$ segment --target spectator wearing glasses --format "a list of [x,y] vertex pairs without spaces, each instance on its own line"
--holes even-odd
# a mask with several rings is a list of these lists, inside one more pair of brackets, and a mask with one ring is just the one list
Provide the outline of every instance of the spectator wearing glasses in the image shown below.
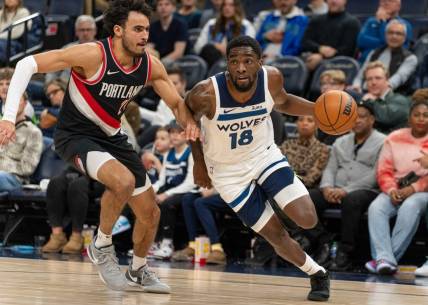
[[[94,42],[97,33],[97,29],[95,20],[92,16],[86,15],[80,15],[75,22],[75,33],[77,40],[68,44],[63,47],[64,48],[83,43]],[[70,75],[70,69],[66,69],[61,71],[48,73],[45,76],[45,85],[54,79],[61,78],[64,82],[68,82]]]
[[408,21],[403,19],[398,16],[401,8],[401,0],[380,0],[378,9],[375,15],[366,20],[362,27],[357,40],[357,46],[361,53],[360,62],[363,63],[367,57],[370,51],[383,46],[386,44],[385,35],[387,23],[392,19],[398,19],[406,25],[406,37],[404,45],[405,49],[409,47],[409,43],[412,38],[412,26]]
[[417,66],[418,61],[416,55],[405,49],[404,44],[406,39],[407,33],[406,23],[398,19],[393,19],[387,24],[385,34],[386,46],[379,47],[368,54],[367,58],[353,82],[353,87],[357,90],[362,91],[360,90],[366,86],[363,83],[363,73],[369,63],[379,59],[388,69],[389,79],[388,79],[391,90],[408,95],[412,90],[412,86],[413,76]]
[[[44,137],[47,138],[52,139],[56,124],[57,124],[58,120],[59,113],[61,108],[65,93],[66,83],[59,79],[55,79],[46,84],[45,89],[45,93],[49,100],[51,105],[43,110],[40,116],[39,126],[42,130]],[[45,144],[48,145],[52,142],[45,139]]]

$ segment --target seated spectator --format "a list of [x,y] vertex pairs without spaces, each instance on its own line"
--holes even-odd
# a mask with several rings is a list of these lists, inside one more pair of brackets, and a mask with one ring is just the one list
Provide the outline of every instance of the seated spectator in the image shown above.
[[[7,53],[6,51],[8,36],[7,30],[10,25],[17,21],[30,15],[29,10],[23,6],[23,0],[4,0],[4,4],[0,11],[0,62],[5,63],[7,59],[6,57]],[[12,30],[11,37],[11,55],[15,54],[20,51],[21,45],[18,39],[23,35],[25,27],[23,24],[16,27]],[[28,26],[31,27],[31,21]]]
[[169,135],[168,129],[164,127],[160,127],[156,132],[156,136],[152,150],[143,152],[141,159],[142,162],[152,183],[155,183],[159,178],[160,173],[167,154],[171,147],[171,143]]
[[[422,167],[415,159],[421,158],[421,150],[426,150],[428,146],[428,101],[412,102],[409,118],[409,128],[405,128],[394,131],[386,138],[384,146],[381,152],[377,168],[377,181],[382,191],[371,204],[369,209],[368,218],[371,247],[372,261],[366,263],[366,267],[370,272],[382,274],[392,274],[396,272],[398,262],[404,254],[412,239],[418,227],[421,216],[425,214],[428,202],[428,170]],[[390,232],[390,218],[398,216],[391,234]]]
[[402,127],[406,125],[408,121],[408,116],[410,104],[409,100],[405,96],[395,93],[390,87],[388,79],[388,72],[384,65],[379,61],[375,61],[368,64],[364,72],[364,77],[367,84],[368,93],[365,94],[362,99],[365,101],[371,102],[373,105],[375,116],[375,128],[386,134],[394,130]]
[[[75,22],[75,34],[78,40],[67,44],[63,48],[67,48],[78,44],[91,42],[95,41],[95,38],[97,33],[97,29],[95,20],[92,16],[86,15],[80,15]],[[61,71],[47,73],[45,76],[45,84],[46,84],[55,79],[60,78],[63,82],[68,83],[70,76],[70,69],[66,69]]]
[[[92,191],[92,197],[101,196],[104,189],[103,185],[94,181],[90,182],[91,179],[70,167],[59,175],[52,178],[48,184],[46,196],[46,208],[52,232],[49,241],[42,247],[42,251],[48,253],[54,253],[61,252],[71,254],[80,254],[83,248],[84,243],[82,231],[86,216],[89,203],[90,193]],[[68,241],[63,228],[68,225],[67,218],[71,218],[72,233]],[[91,190],[91,184],[97,184],[96,190]]]
[[199,224],[203,226],[204,231],[210,240],[211,245],[211,249],[206,261],[209,264],[226,264],[226,256],[220,241],[220,236],[217,227],[215,217],[215,212],[226,213],[234,213],[227,204],[213,188],[208,190],[203,190],[199,193],[189,193],[184,196],[182,202],[183,213],[188,235],[189,243],[187,247],[179,251],[174,252],[172,256],[172,260],[179,261],[190,261],[194,258],[195,252],[195,240],[197,236]]
[[242,35],[247,35],[255,38],[255,31],[253,26],[244,16],[244,12],[240,0],[224,0],[222,3],[220,13],[214,20],[214,18],[208,21],[203,28],[201,33],[194,46],[195,53],[200,55],[208,64],[208,66],[211,66],[217,61],[225,56],[227,43],[233,38]]
[[3,146],[0,155],[0,191],[9,191],[20,188],[23,183],[28,183],[31,176],[39,163],[43,147],[42,134],[39,128],[29,121],[25,114],[25,109],[27,101],[23,95],[20,101],[15,123],[16,133],[16,140],[11,142],[7,146]]
[[406,36],[404,45],[407,49],[409,47],[409,43],[412,39],[412,26],[408,21],[403,19],[398,16],[401,8],[401,0],[379,0],[379,6],[374,17],[368,18],[363,25],[357,39],[357,47],[361,52],[359,60],[362,64],[366,59],[368,55],[372,50],[385,46],[385,35],[387,23],[392,19],[398,19],[406,24]]
[[321,61],[336,56],[341,55],[353,57],[356,51],[356,40],[360,27],[360,23],[356,18],[345,11],[346,0],[326,0],[329,8],[328,13],[324,15],[314,16],[310,21],[302,40],[301,47],[301,52],[309,52],[306,61],[307,66],[310,71],[315,70]]
[[149,42],[148,47],[158,52],[160,58],[164,64],[168,64],[183,56],[185,51],[188,38],[187,25],[180,18],[173,16],[176,9],[176,0],[160,0],[156,2],[156,11],[159,17],[159,20],[154,22],[150,25]]
[[353,87],[361,92],[361,88],[365,87],[363,83],[363,74],[368,64],[369,63],[377,60],[381,61],[388,70],[389,77],[388,81],[391,88],[393,90],[400,93],[407,94],[412,91],[413,80],[413,76],[416,70],[418,60],[416,56],[409,51],[405,49],[403,45],[405,41],[406,33],[406,25],[404,22],[397,19],[393,19],[386,25],[386,46],[383,46],[374,50],[369,53],[353,82]]
[[[14,69],[9,67],[4,67],[6,68],[0,68],[0,102],[1,100],[0,109],[0,119],[3,115],[4,107],[4,104],[6,101],[7,94],[12,76],[14,72]],[[37,123],[37,119],[35,115],[34,109],[30,102],[28,102],[28,98],[27,94],[24,94],[24,99],[25,97],[27,101],[26,106],[24,111],[26,117],[31,119],[33,123]]]
[[49,100],[51,105],[50,107],[44,109],[40,115],[40,119],[39,126],[43,133],[44,137],[53,139],[53,135],[56,125],[58,121],[59,114],[65,94],[67,84],[60,79],[55,79],[45,85],[45,93]]
[[328,6],[324,0],[310,0],[308,4],[303,8],[305,15],[310,17],[313,16],[326,14],[328,11]]
[[319,141],[315,136],[316,130],[316,124],[313,116],[299,116],[297,122],[297,127],[298,139],[289,139],[283,142],[281,146],[282,153],[287,157],[288,161],[296,174],[307,188],[312,188],[317,186],[328,160],[329,150],[327,146]]
[[203,28],[208,21],[213,18],[217,18],[215,17],[219,14],[220,10],[223,0],[211,0],[212,6],[212,8],[209,8],[202,11],[202,13],[199,26],[201,28]]
[[303,11],[295,5],[298,0],[288,1],[273,0],[275,10],[270,11],[259,17],[260,27],[257,32],[256,38],[262,48],[264,56],[269,59],[286,55],[300,55],[300,44],[305,30],[308,23],[308,17],[304,16]]
[[199,27],[200,21],[202,14],[202,12],[197,8],[196,4],[196,0],[182,0],[180,9],[175,13],[175,15],[183,20],[187,25],[188,29],[197,28]]
[[[373,128],[374,120],[373,110],[370,104],[359,102],[357,110],[357,119],[352,132],[337,139],[331,149],[327,166],[324,170],[319,188],[308,190],[320,217],[326,208],[340,208],[342,213],[341,224],[341,238],[334,263],[334,269],[345,270],[350,267],[352,254],[356,254],[358,236],[361,218],[372,201],[378,194],[376,182],[375,167],[385,136]],[[326,264],[330,256],[330,236],[319,222],[314,229],[307,230],[306,233],[311,241],[318,241],[319,248],[316,258],[319,264]]]
[[177,215],[179,208],[181,211],[181,204],[183,196],[187,193],[196,189],[193,179],[193,159],[190,147],[187,143],[184,130],[175,121],[168,126],[171,143],[173,147],[169,151],[164,162],[157,182],[152,185],[156,193],[156,199],[161,211],[161,215],[157,237],[157,241],[160,247],[152,252],[154,258],[166,259],[170,258],[173,252],[173,238]]
[[[330,70],[326,70],[322,72],[319,79],[320,81],[320,88],[322,94],[331,90],[338,90],[345,91],[351,95],[354,99],[354,100],[358,101],[361,99],[361,95],[357,92],[350,90],[346,89],[346,77],[345,73],[341,70],[336,70],[332,69]],[[318,130],[317,137],[320,141],[330,146],[338,137],[338,136],[331,135],[327,134],[320,130]]]
[[[140,109],[141,118],[149,122],[151,125],[145,128],[138,137],[138,142],[141,148],[154,141],[156,131],[159,127],[168,125],[171,121],[175,119],[174,115],[171,110],[161,98],[158,104],[156,111],[152,111],[148,109],[142,107],[138,108]],[[169,78],[174,85],[178,92],[181,97],[184,97],[187,82],[186,77],[183,71],[176,65],[169,65],[166,69]]]

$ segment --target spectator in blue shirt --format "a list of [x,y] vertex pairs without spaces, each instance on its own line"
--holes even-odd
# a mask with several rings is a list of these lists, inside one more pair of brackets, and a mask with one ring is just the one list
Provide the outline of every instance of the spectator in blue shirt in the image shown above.
[[409,47],[409,43],[412,38],[412,26],[408,21],[403,19],[398,16],[401,8],[401,0],[380,0],[378,9],[375,16],[368,19],[363,25],[357,40],[357,46],[361,53],[359,60],[362,64],[364,62],[369,52],[375,49],[386,45],[385,34],[387,25],[390,20],[396,18],[406,24],[406,40],[404,45],[405,49]]
[[285,55],[298,55],[300,52],[300,43],[308,23],[308,17],[304,16],[303,11],[295,5],[298,0],[285,1],[273,0],[273,2],[275,9],[262,16],[260,28],[257,33],[256,38],[262,47],[264,56],[268,58],[272,58]]

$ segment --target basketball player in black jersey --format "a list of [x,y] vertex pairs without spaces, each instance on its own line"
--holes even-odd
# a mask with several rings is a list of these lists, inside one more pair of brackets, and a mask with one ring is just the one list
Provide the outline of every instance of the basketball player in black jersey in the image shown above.
[[[72,72],[68,86],[55,136],[56,150],[61,157],[74,165],[77,169],[104,184],[106,188],[101,200],[100,226],[97,235],[88,250],[89,257],[97,267],[100,277],[107,286],[115,290],[125,290],[131,287],[147,292],[162,293],[170,293],[170,288],[159,280],[147,267],[146,255],[153,241],[158,224],[160,214],[150,182],[136,152],[127,141],[127,136],[120,131],[120,118],[129,103],[145,85],[150,84],[172,110],[177,120],[185,129],[188,140],[195,140],[199,135],[199,130],[182,99],[169,79],[163,66],[158,59],[150,56],[145,50],[149,33],[149,19],[151,11],[143,0],[113,0],[104,15],[104,25],[110,36],[106,39],[93,43],[80,44],[66,49],[56,50],[27,57],[18,63],[10,85],[3,119],[0,123],[0,144],[5,144],[14,139],[16,113],[20,98],[33,74],[51,72],[71,68]],[[134,257],[126,273],[122,273],[118,264],[111,238],[112,229],[126,202],[130,205],[136,216],[133,238],[134,246]]]

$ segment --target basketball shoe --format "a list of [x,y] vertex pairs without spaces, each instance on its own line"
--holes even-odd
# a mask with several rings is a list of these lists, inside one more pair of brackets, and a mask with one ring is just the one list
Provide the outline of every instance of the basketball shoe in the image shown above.
[[330,278],[329,273],[328,271],[324,272],[321,270],[316,273],[310,276],[311,290],[308,295],[308,300],[315,301],[326,301],[329,299],[330,293]]
[[132,270],[132,260],[125,275],[125,276],[129,286],[136,287],[140,289],[144,292],[152,293],[167,294],[171,293],[171,290],[169,286],[161,282],[154,272],[150,270],[147,264],[143,266],[137,270]]
[[124,274],[121,270],[115,253],[114,246],[112,245],[98,249],[95,246],[95,237],[90,245],[89,245],[87,253],[91,261],[96,265],[100,279],[106,284],[106,286],[113,290],[124,290],[128,287],[126,278]]

